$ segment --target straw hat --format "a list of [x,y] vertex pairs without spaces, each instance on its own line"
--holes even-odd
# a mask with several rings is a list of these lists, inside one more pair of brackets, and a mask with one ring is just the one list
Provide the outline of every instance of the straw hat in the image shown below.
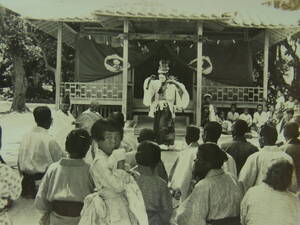
[[212,98],[212,95],[208,93],[207,92],[204,96],[204,99],[208,97]]

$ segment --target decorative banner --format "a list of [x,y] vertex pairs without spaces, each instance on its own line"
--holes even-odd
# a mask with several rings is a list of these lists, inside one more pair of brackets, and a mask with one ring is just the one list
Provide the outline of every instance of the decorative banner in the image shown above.
[[[143,82],[147,76],[158,73],[159,60],[166,59],[170,61],[170,74],[175,76],[188,87],[192,81],[197,67],[197,49],[189,43],[180,42],[176,43],[161,41],[144,42],[142,43],[129,42],[128,60],[130,63],[130,68],[135,68],[135,83]],[[218,44],[214,42],[208,42],[203,44],[203,73],[206,78],[221,83],[225,85],[254,86],[253,77],[252,52],[248,42],[240,41],[234,41],[224,42]],[[89,82],[103,79],[107,77],[114,76],[121,73],[123,61],[122,57],[123,47],[114,48],[109,45],[103,44],[97,44],[93,39],[83,38],[79,38],[77,45],[77,55],[78,59],[77,63],[76,81],[85,82]]]
[[[112,54],[114,55],[110,55],[105,58],[104,63],[105,68],[111,72],[115,73],[119,73],[123,71],[123,58],[122,58],[116,54]],[[128,62],[128,69],[130,68],[130,64]]]
[[[213,66],[211,61],[209,57],[207,56],[203,56],[202,59],[203,59],[202,66],[202,74],[206,75],[211,74],[211,73],[213,70]],[[192,69],[197,72],[197,58],[196,58],[192,60],[188,63],[188,66]]]

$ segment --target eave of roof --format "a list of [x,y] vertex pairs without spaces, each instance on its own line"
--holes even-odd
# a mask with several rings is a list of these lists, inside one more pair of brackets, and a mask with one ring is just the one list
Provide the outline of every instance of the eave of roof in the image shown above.
[[20,1],[6,0],[0,0],[0,4],[18,13],[28,19],[53,21],[76,22],[100,22],[98,17],[105,16],[128,18],[140,18],[157,20],[161,19],[188,20],[211,20],[223,22],[229,26],[237,27],[260,28],[278,29],[287,28],[291,28],[299,26],[300,11],[285,11],[257,4],[256,2],[239,0],[226,0],[226,4],[221,0],[187,0],[183,1],[165,0],[79,0],[24,0]]

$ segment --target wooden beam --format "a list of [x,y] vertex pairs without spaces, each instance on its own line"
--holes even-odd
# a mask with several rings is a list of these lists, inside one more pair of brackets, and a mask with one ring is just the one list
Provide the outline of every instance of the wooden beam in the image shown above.
[[74,29],[67,24],[65,23],[63,23],[63,27],[69,30],[72,34],[76,35],[77,33]]
[[[124,38],[123,41],[123,82],[122,101],[122,112],[124,115],[125,122],[127,119],[127,92],[128,74],[128,39]],[[129,25],[128,20],[124,20],[124,29],[123,31],[125,35],[128,34],[129,30]]]
[[[201,122],[202,104],[202,63],[203,59],[202,56],[203,44],[201,40],[198,40],[197,47],[197,85],[196,104],[196,124],[197,126],[201,126]],[[199,23],[197,28],[197,32],[198,36],[202,36],[203,34],[203,24],[201,23]]]
[[57,50],[56,63],[56,67],[55,82],[56,86],[55,103],[57,111],[59,109],[60,101],[60,89],[61,77],[62,53],[62,34],[63,26],[61,22],[58,22],[57,43]]
[[130,39],[128,40],[168,40],[185,41],[196,41],[198,36],[194,35],[174,34],[150,34],[134,33],[130,33],[128,38]]
[[79,44],[78,45],[80,35],[78,34],[76,35],[75,46],[75,81],[78,81],[79,79],[79,72],[80,68],[79,67],[80,63],[79,58],[80,57]]
[[264,43],[264,60],[263,77],[263,96],[265,104],[266,104],[267,97],[268,91],[268,70],[269,52],[269,44],[270,46],[269,39],[269,34],[268,30],[265,30]]

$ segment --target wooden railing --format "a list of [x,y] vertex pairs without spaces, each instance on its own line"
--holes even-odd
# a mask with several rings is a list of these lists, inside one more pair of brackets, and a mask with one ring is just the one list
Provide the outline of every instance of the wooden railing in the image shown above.
[[235,103],[252,104],[256,104],[263,103],[263,88],[261,87],[246,87],[214,86],[203,86],[202,93],[204,94],[208,93],[212,95],[213,99],[213,102],[220,103]]
[[[62,95],[69,94],[70,98],[72,104],[89,104],[94,99],[98,100],[100,105],[114,105],[118,106],[122,105],[122,83],[118,82],[95,83],[91,82],[87,83],[77,82],[66,82],[61,84],[61,91]],[[207,93],[211,94],[213,97],[213,102],[221,107],[228,106],[232,103],[242,104],[241,106],[249,107],[253,106],[254,107],[258,104],[263,102],[263,87],[244,87],[222,86],[203,86],[202,91],[203,95]],[[141,107],[143,108],[143,104]]]
[[122,105],[122,83],[97,83],[91,82],[87,83],[77,82],[65,82],[61,84],[61,91],[62,95],[69,95],[72,104],[89,104],[93,99],[98,100],[100,105]]

